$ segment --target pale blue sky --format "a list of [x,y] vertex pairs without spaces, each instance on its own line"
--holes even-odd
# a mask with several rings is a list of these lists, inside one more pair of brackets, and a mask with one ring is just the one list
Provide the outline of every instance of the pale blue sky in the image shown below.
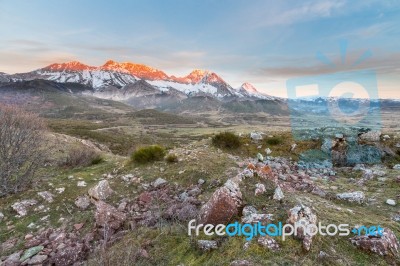
[[[199,68],[214,71],[232,85],[237,86],[246,81],[252,83],[259,89],[270,94],[281,96],[286,96],[285,83],[287,79],[301,76],[325,74],[343,70],[373,69],[377,72],[380,97],[400,97],[397,87],[400,71],[400,1],[347,1],[343,0],[299,1],[249,1],[207,0],[201,1],[179,0],[107,1],[59,0],[0,0],[0,71],[8,73],[23,72],[39,68],[55,62],[77,60],[90,65],[100,65],[109,59],[142,63],[158,68],[171,75],[185,75],[193,69]],[[320,52],[336,63],[341,62],[340,43],[347,40],[348,48],[344,67],[329,68],[316,59],[316,53]],[[349,66],[368,49],[373,55],[358,66]]]

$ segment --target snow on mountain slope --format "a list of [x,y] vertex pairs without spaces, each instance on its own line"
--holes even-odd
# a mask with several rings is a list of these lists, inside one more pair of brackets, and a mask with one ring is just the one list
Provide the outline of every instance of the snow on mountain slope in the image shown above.
[[[126,62],[121,63],[110,60],[98,67],[86,65],[76,61],[58,64],[53,64],[35,71],[20,74],[16,74],[9,76],[14,80],[23,80],[44,79],[62,83],[78,83],[93,87],[99,94],[103,93],[109,97],[110,93],[114,97],[126,98],[127,94],[117,96],[124,92],[103,90],[111,87],[122,88],[130,84],[134,84],[139,80],[145,81],[156,90],[154,93],[172,93],[172,89],[190,96],[211,96],[218,99],[243,98],[254,98],[267,99],[271,98],[260,93],[249,83],[243,84],[241,88],[237,89],[233,88],[219,76],[215,73],[210,71],[197,69],[183,77],[179,77],[169,76],[162,71],[145,65]],[[144,88],[137,85],[132,88]]]

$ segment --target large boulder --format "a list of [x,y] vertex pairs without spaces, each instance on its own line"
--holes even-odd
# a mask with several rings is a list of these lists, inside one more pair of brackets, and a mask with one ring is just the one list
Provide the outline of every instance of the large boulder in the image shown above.
[[214,192],[210,199],[200,210],[199,215],[198,222],[204,224],[211,224],[215,225],[220,224],[225,224],[229,222],[232,218],[238,214],[239,209],[242,204],[242,195],[239,188],[238,184],[230,179],[225,184],[223,187],[221,187]]
[[310,208],[302,205],[298,205],[293,208],[289,210],[288,215],[287,223],[294,225],[292,226],[297,226],[297,231],[295,237],[303,241],[303,248],[307,251],[311,250],[312,239],[313,235],[309,234],[310,233],[303,229],[313,225],[315,229],[317,225],[317,217]]
[[384,228],[381,235],[377,234],[378,235],[358,235],[354,237],[350,238],[351,243],[356,246],[364,250],[370,251],[378,254],[382,256],[387,255],[398,256],[400,249],[400,245],[398,240],[396,236],[390,229]]
[[113,192],[113,190],[111,189],[107,180],[101,180],[97,185],[89,189],[88,194],[93,198],[97,200],[104,200],[108,198]]

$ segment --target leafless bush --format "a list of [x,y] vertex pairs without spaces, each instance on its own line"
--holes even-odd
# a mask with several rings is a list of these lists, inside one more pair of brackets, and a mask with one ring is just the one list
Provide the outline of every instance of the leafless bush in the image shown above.
[[100,154],[92,149],[91,149],[87,147],[79,146],[71,149],[68,154],[65,160],[61,164],[61,166],[69,167],[74,168],[74,167],[87,166],[100,163],[104,160],[103,159]]
[[27,112],[16,106],[6,105],[0,105],[0,197],[21,191],[28,187],[31,183],[38,169],[42,166],[45,159],[45,134],[46,129],[44,121],[35,114]]

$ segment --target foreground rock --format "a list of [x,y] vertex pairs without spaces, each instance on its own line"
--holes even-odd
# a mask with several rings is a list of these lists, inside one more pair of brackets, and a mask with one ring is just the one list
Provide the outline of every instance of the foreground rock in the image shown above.
[[356,246],[364,250],[373,252],[378,254],[382,256],[387,255],[397,256],[399,253],[400,245],[398,240],[395,235],[390,229],[384,228],[381,237],[380,235],[372,236],[363,235],[350,238],[351,243]]
[[125,221],[126,220],[126,216],[123,212],[119,211],[114,207],[102,201],[97,201],[96,203],[95,201],[96,208],[95,217],[96,225],[97,225],[106,229],[111,229],[116,230],[120,228]]
[[280,186],[277,186],[274,192],[273,199],[276,200],[280,201],[281,200],[285,197],[284,196],[282,189],[281,190]]
[[210,240],[198,240],[197,242],[197,246],[203,251],[208,251],[219,248],[218,247],[218,245],[216,241]]
[[104,200],[108,198],[113,192],[113,190],[111,189],[107,180],[101,180],[96,186],[89,189],[88,194],[93,198],[97,200]]
[[272,251],[276,251],[280,250],[280,246],[279,245],[276,241],[276,240],[269,236],[265,236],[258,238],[258,240],[257,241],[259,245],[263,246],[263,247]]
[[363,192],[361,191],[356,191],[354,192],[350,192],[338,194],[336,196],[338,199],[347,201],[352,202],[356,202],[361,204],[362,203],[365,201],[365,196]]
[[264,225],[266,225],[272,221],[273,214],[261,214],[257,213],[257,210],[252,206],[245,206],[242,211],[243,216],[242,217],[241,222],[244,224],[255,224],[259,222]]
[[32,206],[37,204],[37,201],[32,199],[30,200],[25,200],[18,202],[14,203],[11,207],[22,217],[22,216],[26,216],[28,211],[27,209]]
[[90,205],[90,201],[89,197],[85,195],[86,196],[80,196],[74,201],[76,202],[74,202],[77,207],[83,210],[87,209]]
[[307,227],[312,226],[315,228],[317,223],[317,216],[313,213],[309,207],[299,205],[289,210],[288,215],[289,216],[287,222],[293,225],[298,227],[296,232],[294,232],[298,234],[295,237],[303,241],[303,248],[307,251],[311,250],[312,238],[313,236],[303,229],[303,227]]
[[242,203],[242,195],[238,184],[230,179],[225,184],[223,187],[221,187],[214,192],[210,199],[200,210],[198,222],[204,224],[211,224],[215,225],[220,224],[225,224],[229,222],[234,216],[238,215],[238,210]]

